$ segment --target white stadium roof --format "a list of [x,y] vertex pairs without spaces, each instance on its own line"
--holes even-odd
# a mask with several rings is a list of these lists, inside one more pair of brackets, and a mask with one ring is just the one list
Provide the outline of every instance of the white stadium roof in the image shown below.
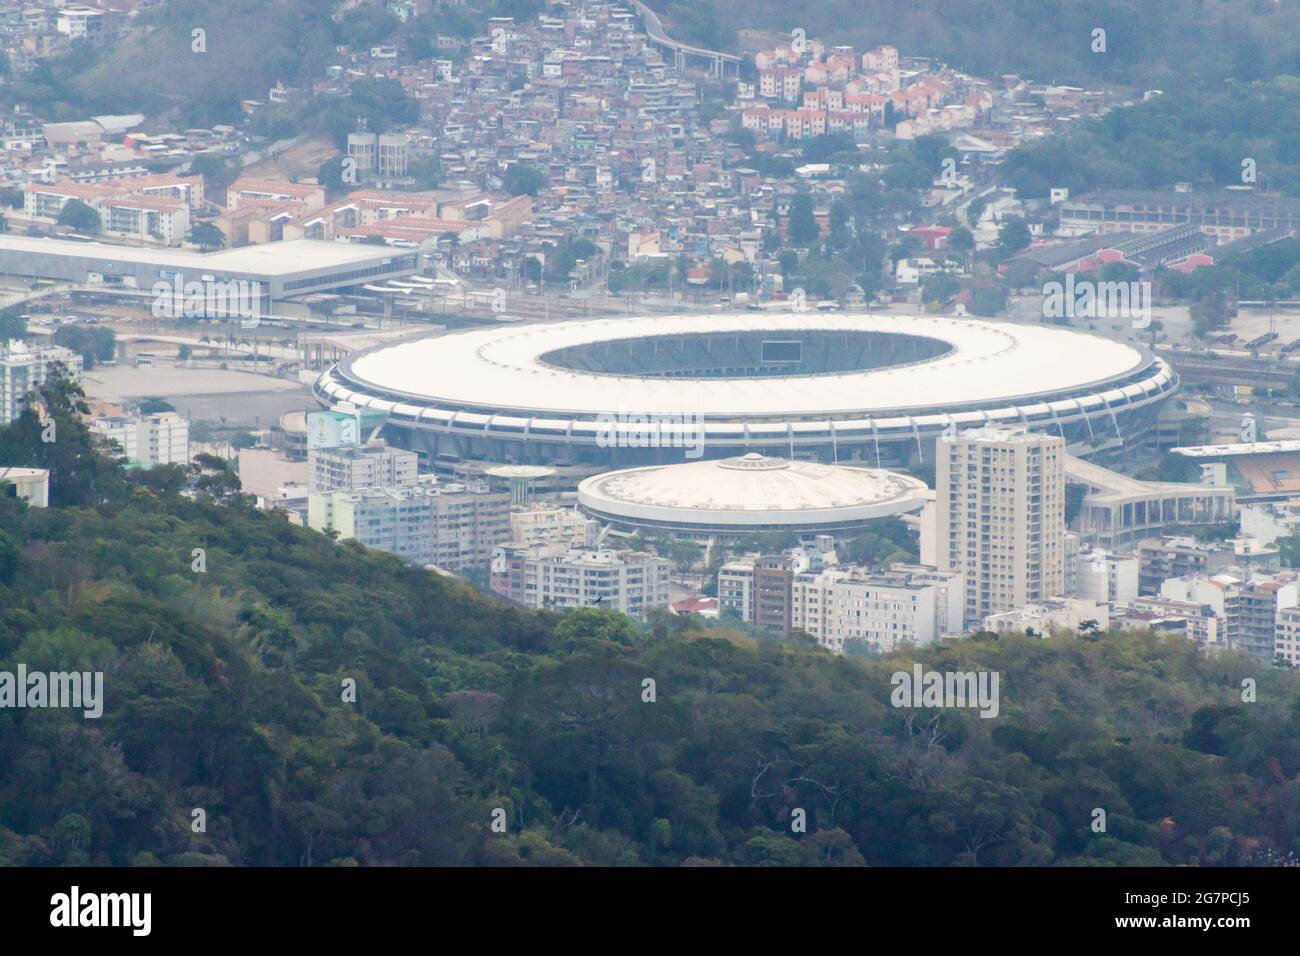
[[[953,406],[1003,404],[1082,391],[1141,370],[1152,361],[1139,348],[1058,327],[922,316],[800,313],[744,314],[615,318],[471,330],[387,346],[359,355],[344,364],[349,385],[422,404],[587,416],[626,412],[713,418],[777,418],[889,411],[907,414]],[[927,337],[947,342],[951,350],[937,358],[898,366],[832,374],[734,378],[668,378],[573,371],[542,363],[540,355],[583,344],[671,335],[740,332],[795,332],[807,330],[888,333]]]
[[628,469],[593,476],[579,484],[578,501],[583,507],[604,517],[673,525],[745,527],[817,525],[856,522],[918,510],[930,496],[924,481],[889,471],[768,457],[752,453],[732,458]]

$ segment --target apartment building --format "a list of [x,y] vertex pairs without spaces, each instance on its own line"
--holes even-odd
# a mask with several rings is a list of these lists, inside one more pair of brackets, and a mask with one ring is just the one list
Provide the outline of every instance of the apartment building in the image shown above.
[[1241,584],[1238,601],[1237,619],[1231,623],[1232,647],[1262,662],[1272,662],[1276,655],[1275,645],[1281,613],[1300,604],[1300,589],[1295,572],[1282,572],[1276,575],[1249,579]]
[[433,524],[432,563],[440,568],[458,573],[472,571],[487,572],[494,549],[509,538],[511,497],[509,492],[492,490],[486,481],[466,483],[448,483],[434,488],[435,494],[428,497]]
[[286,181],[246,177],[237,180],[226,189],[226,209],[233,210],[251,204],[272,202],[290,204],[304,211],[321,209],[325,204],[326,192],[324,186],[292,183]]
[[365,444],[322,449],[310,449],[308,453],[308,486],[312,492],[355,491],[372,488],[388,488],[412,485],[417,481],[418,456],[413,452],[391,447],[381,440]]
[[409,169],[410,151],[407,135],[401,134],[384,134],[369,132],[355,132],[348,135],[347,156],[355,162],[355,169],[359,173],[384,179],[405,176]]
[[1282,662],[1293,668],[1300,668],[1300,607],[1289,607],[1278,610],[1273,653],[1275,661]]
[[561,546],[505,546],[494,549],[490,581],[492,589],[503,596],[535,609],[563,609],[581,607],[599,607],[619,611],[644,622],[650,609],[669,607],[672,561],[645,552],[592,548],[568,549]]
[[1136,549],[1139,565],[1139,593],[1143,595],[1161,594],[1163,582],[1169,579],[1193,576],[1208,577],[1218,574],[1234,564],[1234,550],[1221,542],[1201,542],[1186,536],[1171,536],[1140,541]]
[[95,419],[90,426],[92,433],[102,438],[120,444],[126,461],[148,465],[188,464],[190,459],[189,450],[189,423],[176,413],[168,412],[134,417],[106,417]]
[[768,555],[759,558],[754,562],[752,623],[757,627],[776,633],[787,633],[791,630],[792,588],[795,571],[794,561],[787,555]]
[[986,617],[1063,594],[1065,582],[1065,444],[1062,437],[990,426],[943,436],[936,444],[936,562],[939,569],[963,574],[966,591],[964,618],[968,627],[978,626]]
[[1214,649],[1226,646],[1226,634],[1223,629],[1224,621],[1210,605],[1155,597],[1139,597],[1129,604],[1118,606],[1116,614],[1112,616],[1112,622],[1123,629],[1144,629],[1150,627],[1160,627],[1167,630],[1175,621],[1185,637],[1204,649]]
[[521,545],[508,542],[494,548],[489,567],[489,585],[492,591],[508,600],[521,604],[526,603],[526,571],[529,559],[544,553],[556,553],[569,550],[561,545]]
[[16,340],[6,343],[0,342],[0,424],[7,424],[17,418],[24,408],[27,395],[44,382],[56,364],[64,365],[74,378],[80,379],[84,361],[81,355],[60,346],[29,344]]
[[100,222],[99,231],[105,235],[172,246],[184,243],[190,228],[190,206],[186,200],[169,195],[164,188],[136,190],[129,179],[115,183],[87,184],[64,182],[52,184],[30,184],[24,188],[24,212],[27,217],[38,220],[57,221],[67,203],[75,199],[84,203],[98,214]]
[[1139,560],[1136,555],[1111,553],[1099,548],[1084,548],[1078,552],[1073,576],[1074,584],[1073,595],[1103,604],[1128,603],[1137,599],[1139,595]]
[[95,40],[105,33],[107,17],[104,10],[82,5],[68,5],[59,10],[55,22],[56,31],[72,39]]
[[722,565],[717,577],[719,612],[740,618],[741,622],[755,624],[779,633],[789,632],[791,625],[792,583],[795,575],[821,572],[836,565],[838,560],[832,535],[817,535],[813,545],[793,547],[780,554],[761,556],[756,554]]
[[336,531],[341,538],[356,540],[368,548],[393,553],[415,564],[432,565],[457,574],[487,569],[494,549],[509,536],[509,493],[493,491],[484,483],[470,485],[424,481],[412,485],[308,493],[308,527],[324,532]]
[[723,564],[719,570],[717,590],[720,617],[724,615],[734,615],[745,623],[753,623],[753,599],[754,565],[752,561],[737,561]]
[[586,516],[574,508],[562,508],[537,505],[526,509],[513,511],[509,517],[510,543],[518,546],[529,547],[536,545],[561,544],[573,548],[587,548],[595,545],[601,522]]
[[1161,587],[1161,598],[1209,605],[1222,623],[1219,632],[1219,646],[1242,652],[1263,663],[1271,663],[1275,656],[1275,644],[1281,611],[1300,605],[1300,575],[1291,570],[1266,575],[1234,567],[1213,576],[1194,575],[1166,580]]
[[805,573],[794,576],[791,589],[791,629],[808,633],[835,653],[843,653],[847,642],[856,642],[875,651],[888,652],[902,646],[917,646],[962,633],[964,593],[963,575],[922,566],[896,565],[878,573],[862,567],[832,567],[818,573]]
[[1046,637],[1060,632],[1077,633],[1081,627],[1090,622],[1103,631],[1110,627],[1109,607],[1089,599],[1069,597],[1053,597],[987,616],[982,623],[982,629],[998,634],[1023,633]]

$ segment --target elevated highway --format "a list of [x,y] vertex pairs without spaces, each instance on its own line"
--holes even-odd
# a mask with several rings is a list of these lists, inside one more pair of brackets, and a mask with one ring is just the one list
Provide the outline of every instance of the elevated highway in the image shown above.
[[1156,354],[1172,366],[1185,384],[1205,384],[1223,386],[1260,386],[1283,387],[1290,384],[1300,369],[1300,364],[1285,358],[1257,358],[1249,355],[1220,352],[1202,352],[1168,348],[1156,350]]
[[702,62],[708,68],[710,76],[722,78],[730,66],[733,75],[738,75],[741,58],[737,55],[695,46],[673,39],[664,31],[660,16],[640,0],[632,0],[632,6],[644,22],[647,34],[653,43],[673,55],[675,65],[680,73],[690,61]]

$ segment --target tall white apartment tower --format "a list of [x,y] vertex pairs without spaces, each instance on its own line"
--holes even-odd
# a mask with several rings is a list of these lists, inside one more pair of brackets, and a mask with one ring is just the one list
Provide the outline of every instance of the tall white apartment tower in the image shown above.
[[959,572],[965,576],[964,622],[967,628],[975,627],[989,614],[1000,613],[1065,593],[1065,443],[1061,437],[1009,428],[983,427],[942,437],[936,444],[936,562],[941,570]]

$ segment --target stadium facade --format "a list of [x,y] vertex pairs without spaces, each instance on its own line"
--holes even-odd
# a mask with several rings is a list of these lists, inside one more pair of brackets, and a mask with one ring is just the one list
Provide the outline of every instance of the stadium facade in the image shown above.
[[1177,373],[1147,349],[1059,327],[925,316],[792,312],[613,318],[478,329],[390,344],[355,354],[326,371],[315,384],[316,399],[325,407],[362,408],[388,415],[386,436],[427,456],[432,467],[469,461],[588,466],[592,474],[612,469],[746,454],[883,467],[931,460],[934,440],[951,429],[990,425],[1018,425],[1063,435],[1076,455],[1112,451],[1143,439],[1161,404],[1177,390]]

